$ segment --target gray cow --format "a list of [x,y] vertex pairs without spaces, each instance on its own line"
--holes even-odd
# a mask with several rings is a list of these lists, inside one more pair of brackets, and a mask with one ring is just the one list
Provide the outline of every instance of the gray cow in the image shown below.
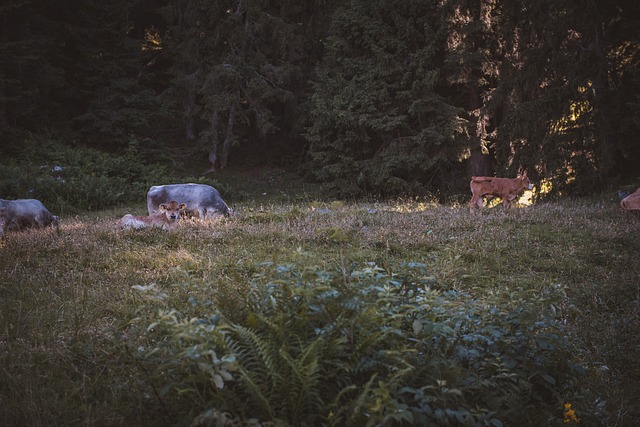
[[209,185],[189,183],[187,184],[175,184],[152,186],[147,193],[147,203],[149,216],[155,214],[159,211],[159,206],[167,201],[174,200],[187,205],[189,210],[196,216],[202,219],[211,219],[222,216],[232,216],[233,212],[224,201],[217,190]]
[[6,231],[14,231],[34,227],[45,227],[51,225],[58,226],[59,217],[51,214],[44,205],[43,203],[35,199],[28,199],[8,200],[0,199],[0,238],[6,238]]

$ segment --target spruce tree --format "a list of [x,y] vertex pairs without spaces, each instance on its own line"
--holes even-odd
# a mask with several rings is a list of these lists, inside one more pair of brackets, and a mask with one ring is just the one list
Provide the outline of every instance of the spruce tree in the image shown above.
[[55,96],[58,90],[64,86],[64,71],[58,63],[59,49],[58,24],[51,16],[44,2],[31,2],[20,0],[8,0],[0,5],[0,135],[7,153],[19,148],[21,140],[27,130],[31,131],[46,127],[56,126],[58,122],[64,118],[63,107]]
[[444,44],[447,35],[440,9],[435,3],[418,1],[353,0],[346,3],[333,14],[325,59],[318,69],[312,108],[312,123],[308,130],[310,145],[309,174],[326,184],[331,191],[344,196],[354,196],[367,192],[389,195],[424,192],[426,187],[432,190],[445,188],[453,165],[463,156],[468,146],[467,123],[461,116],[462,110],[448,102],[439,92],[438,84],[443,80],[442,70],[447,59]]
[[628,132],[637,129],[638,110],[633,108],[638,86],[638,6],[629,2],[586,2],[541,0],[520,5],[501,1],[499,35],[507,55],[501,66],[496,102],[504,113],[495,147],[498,163],[503,170],[515,165],[525,165],[534,179],[544,178],[551,182],[553,192],[589,193],[602,188],[613,178],[628,176],[640,160],[638,146]]
[[131,136],[151,136],[164,115],[153,88],[145,86],[140,78],[145,63],[153,53],[148,51],[144,33],[133,33],[133,29],[138,27],[141,19],[140,1],[118,0],[106,3],[89,0],[76,0],[75,9],[64,8],[68,12],[62,17],[65,25],[65,44],[63,52],[68,70],[68,86],[65,95],[70,103],[75,104],[78,112],[73,118],[73,128],[93,144],[111,149],[120,149],[126,147]]
[[[170,4],[162,10],[168,23],[167,42],[168,55],[171,59],[171,84],[163,97],[185,118],[185,137],[207,152],[212,172],[227,165],[231,147],[238,144],[248,146],[253,139],[264,143],[278,136],[288,139],[292,144],[300,144],[299,134],[304,111],[299,105],[304,103],[308,84],[308,78],[318,44],[313,39],[314,32],[313,17],[324,9],[315,10],[318,2],[274,1],[256,2],[240,1],[212,2],[201,0],[190,0],[179,4]],[[280,144],[278,149],[287,149]]]

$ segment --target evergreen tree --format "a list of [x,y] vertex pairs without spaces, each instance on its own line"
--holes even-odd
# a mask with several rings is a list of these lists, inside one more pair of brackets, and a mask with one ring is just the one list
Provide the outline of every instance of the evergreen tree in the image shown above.
[[185,119],[185,135],[188,140],[198,140],[201,148],[207,149],[211,170],[226,167],[231,146],[254,139],[265,141],[271,135],[282,135],[293,143],[299,143],[300,122],[303,111],[297,106],[304,101],[308,75],[317,46],[313,41],[314,26],[306,26],[318,12],[315,8],[318,2],[234,1],[212,2],[200,0],[191,0],[171,5],[164,8],[164,15],[170,24],[167,36],[168,54],[172,59],[172,82],[165,94],[167,100],[174,103],[174,108],[182,111]]
[[144,20],[142,13],[152,15],[152,11],[144,10],[141,1],[118,0],[105,3],[92,0],[76,0],[76,8],[64,8],[67,12],[62,18],[65,23],[65,39],[64,58],[69,71],[66,98],[69,103],[78,107],[73,119],[73,127],[94,144],[113,149],[126,147],[131,135],[152,136],[157,127],[167,116],[157,99],[153,88],[145,86],[144,81],[140,79],[145,64],[155,53],[149,49],[152,43],[147,32],[133,31],[141,26],[137,20]]
[[347,196],[370,192],[388,195],[422,192],[425,186],[434,189],[444,188],[451,177],[450,172],[468,148],[468,123],[461,116],[463,111],[450,104],[439,92],[438,84],[443,80],[442,71],[447,59],[444,45],[447,35],[440,9],[435,3],[419,1],[352,0],[346,3],[333,14],[325,59],[318,70],[312,108],[312,124],[307,131],[310,144],[310,174],[327,185],[332,192]]
[[41,0],[27,1],[13,0],[1,7],[0,48],[3,52],[3,59],[0,63],[0,122],[5,132],[12,131],[16,147],[20,146],[23,131],[39,132],[45,129],[62,132],[77,131],[86,143],[112,149],[126,146],[129,135],[136,132],[149,134],[151,122],[160,112],[152,91],[139,83],[138,79],[145,55],[142,39],[129,35],[140,16],[133,13],[141,2],[115,1],[106,3],[89,0]]
[[6,152],[10,152],[19,146],[25,130],[37,129],[44,126],[55,126],[61,118],[61,105],[54,96],[57,90],[64,85],[64,72],[56,61],[58,53],[59,39],[57,35],[58,25],[50,16],[45,3],[40,1],[8,0],[0,5],[0,134]]
[[[632,136],[638,126],[638,6],[631,2],[587,2],[538,0],[524,4],[510,2],[451,0],[430,8],[409,3],[350,2],[333,15],[328,57],[319,69],[313,108],[313,124],[309,129],[310,153],[309,174],[330,184],[331,189],[350,195],[368,191],[390,194],[416,191],[426,182],[434,189],[452,180],[445,170],[450,168],[460,184],[473,174],[495,174],[511,176],[524,169],[536,180],[544,178],[554,183],[554,192],[570,186],[573,192],[591,192],[618,175],[632,177],[640,157],[640,146]],[[423,117],[417,127],[410,125],[418,101],[436,106],[431,134],[448,135],[450,143],[444,144],[436,137],[415,146],[416,138],[431,126]],[[415,61],[402,62],[402,54],[418,52],[413,46],[422,46],[427,53],[421,56],[431,74],[411,74]],[[417,17],[432,29],[429,37],[411,39],[411,19]],[[425,82],[425,75],[434,78],[422,87],[423,91],[403,91],[407,82]],[[466,175],[461,167],[462,158],[469,162]],[[404,17],[389,24],[397,16]]]
[[638,56],[637,29],[638,7],[627,2],[586,1],[582,2],[541,0],[520,5],[507,2],[501,2],[500,34],[507,56],[501,67],[497,103],[504,113],[495,147],[498,162],[503,170],[515,165],[526,165],[533,178],[544,177],[553,182],[556,192],[568,186],[575,192],[587,193],[602,187],[613,174],[629,172],[627,165],[637,164],[639,151],[630,140],[624,141],[621,130],[637,129],[632,99],[638,88],[637,72]]
[[[463,118],[469,122],[469,149],[467,161],[468,175],[492,175],[493,171],[493,147],[501,117],[500,110],[493,107],[493,99],[499,80],[499,68],[504,56],[500,41],[496,36],[498,11],[498,3],[491,0],[472,1],[466,0],[451,0],[442,4],[442,19],[446,28],[447,36],[445,48],[447,53],[442,73],[443,79],[439,86],[442,93],[450,104],[464,109]],[[468,188],[468,176],[463,179],[465,192]]]

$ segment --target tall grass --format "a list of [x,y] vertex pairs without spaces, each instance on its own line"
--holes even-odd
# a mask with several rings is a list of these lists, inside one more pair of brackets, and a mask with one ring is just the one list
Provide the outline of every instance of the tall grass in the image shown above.
[[[404,261],[425,264],[433,290],[464,292],[484,306],[513,306],[553,286],[565,296],[553,309],[569,330],[576,357],[589,371],[586,388],[598,422],[610,425],[632,425],[640,416],[640,334],[640,264],[640,216],[621,212],[616,204],[598,200],[578,200],[513,209],[506,213],[498,207],[471,217],[466,206],[442,205],[420,200],[399,200],[387,203],[254,202],[236,207],[237,217],[212,223],[186,223],[173,233],[156,230],[123,231],[115,228],[115,221],[125,210],[63,218],[58,232],[51,229],[9,233],[8,240],[0,243],[0,425],[176,425],[196,416],[159,387],[155,374],[140,361],[140,354],[154,345],[144,323],[159,307],[180,312],[187,319],[211,315],[213,306],[223,307],[229,322],[246,321],[252,282],[263,263],[312,265],[319,269],[348,271],[352,266],[375,265],[389,271],[398,271]],[[138,289],[152,289],[158,304],[152,305]],[[132,206],[129,211],[144,212],[144,206]]]

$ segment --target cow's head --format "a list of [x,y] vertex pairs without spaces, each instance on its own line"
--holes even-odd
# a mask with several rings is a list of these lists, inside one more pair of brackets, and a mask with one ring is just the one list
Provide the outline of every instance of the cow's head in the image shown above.
[[180,216],[181,211],[185,210],[187,205],[183,203],[179,203],[175,201],[172,201],[167,203],[161,204],[159,205],[160,211],[164,213],[169,221],[173,222],[178,220]]
[[521,188],[529,190],[531,190],[534,188],[533,187],[529,179],[526,174],[526,172],[523,172],[520,176],[519,174],[519,178],[521,181]]

